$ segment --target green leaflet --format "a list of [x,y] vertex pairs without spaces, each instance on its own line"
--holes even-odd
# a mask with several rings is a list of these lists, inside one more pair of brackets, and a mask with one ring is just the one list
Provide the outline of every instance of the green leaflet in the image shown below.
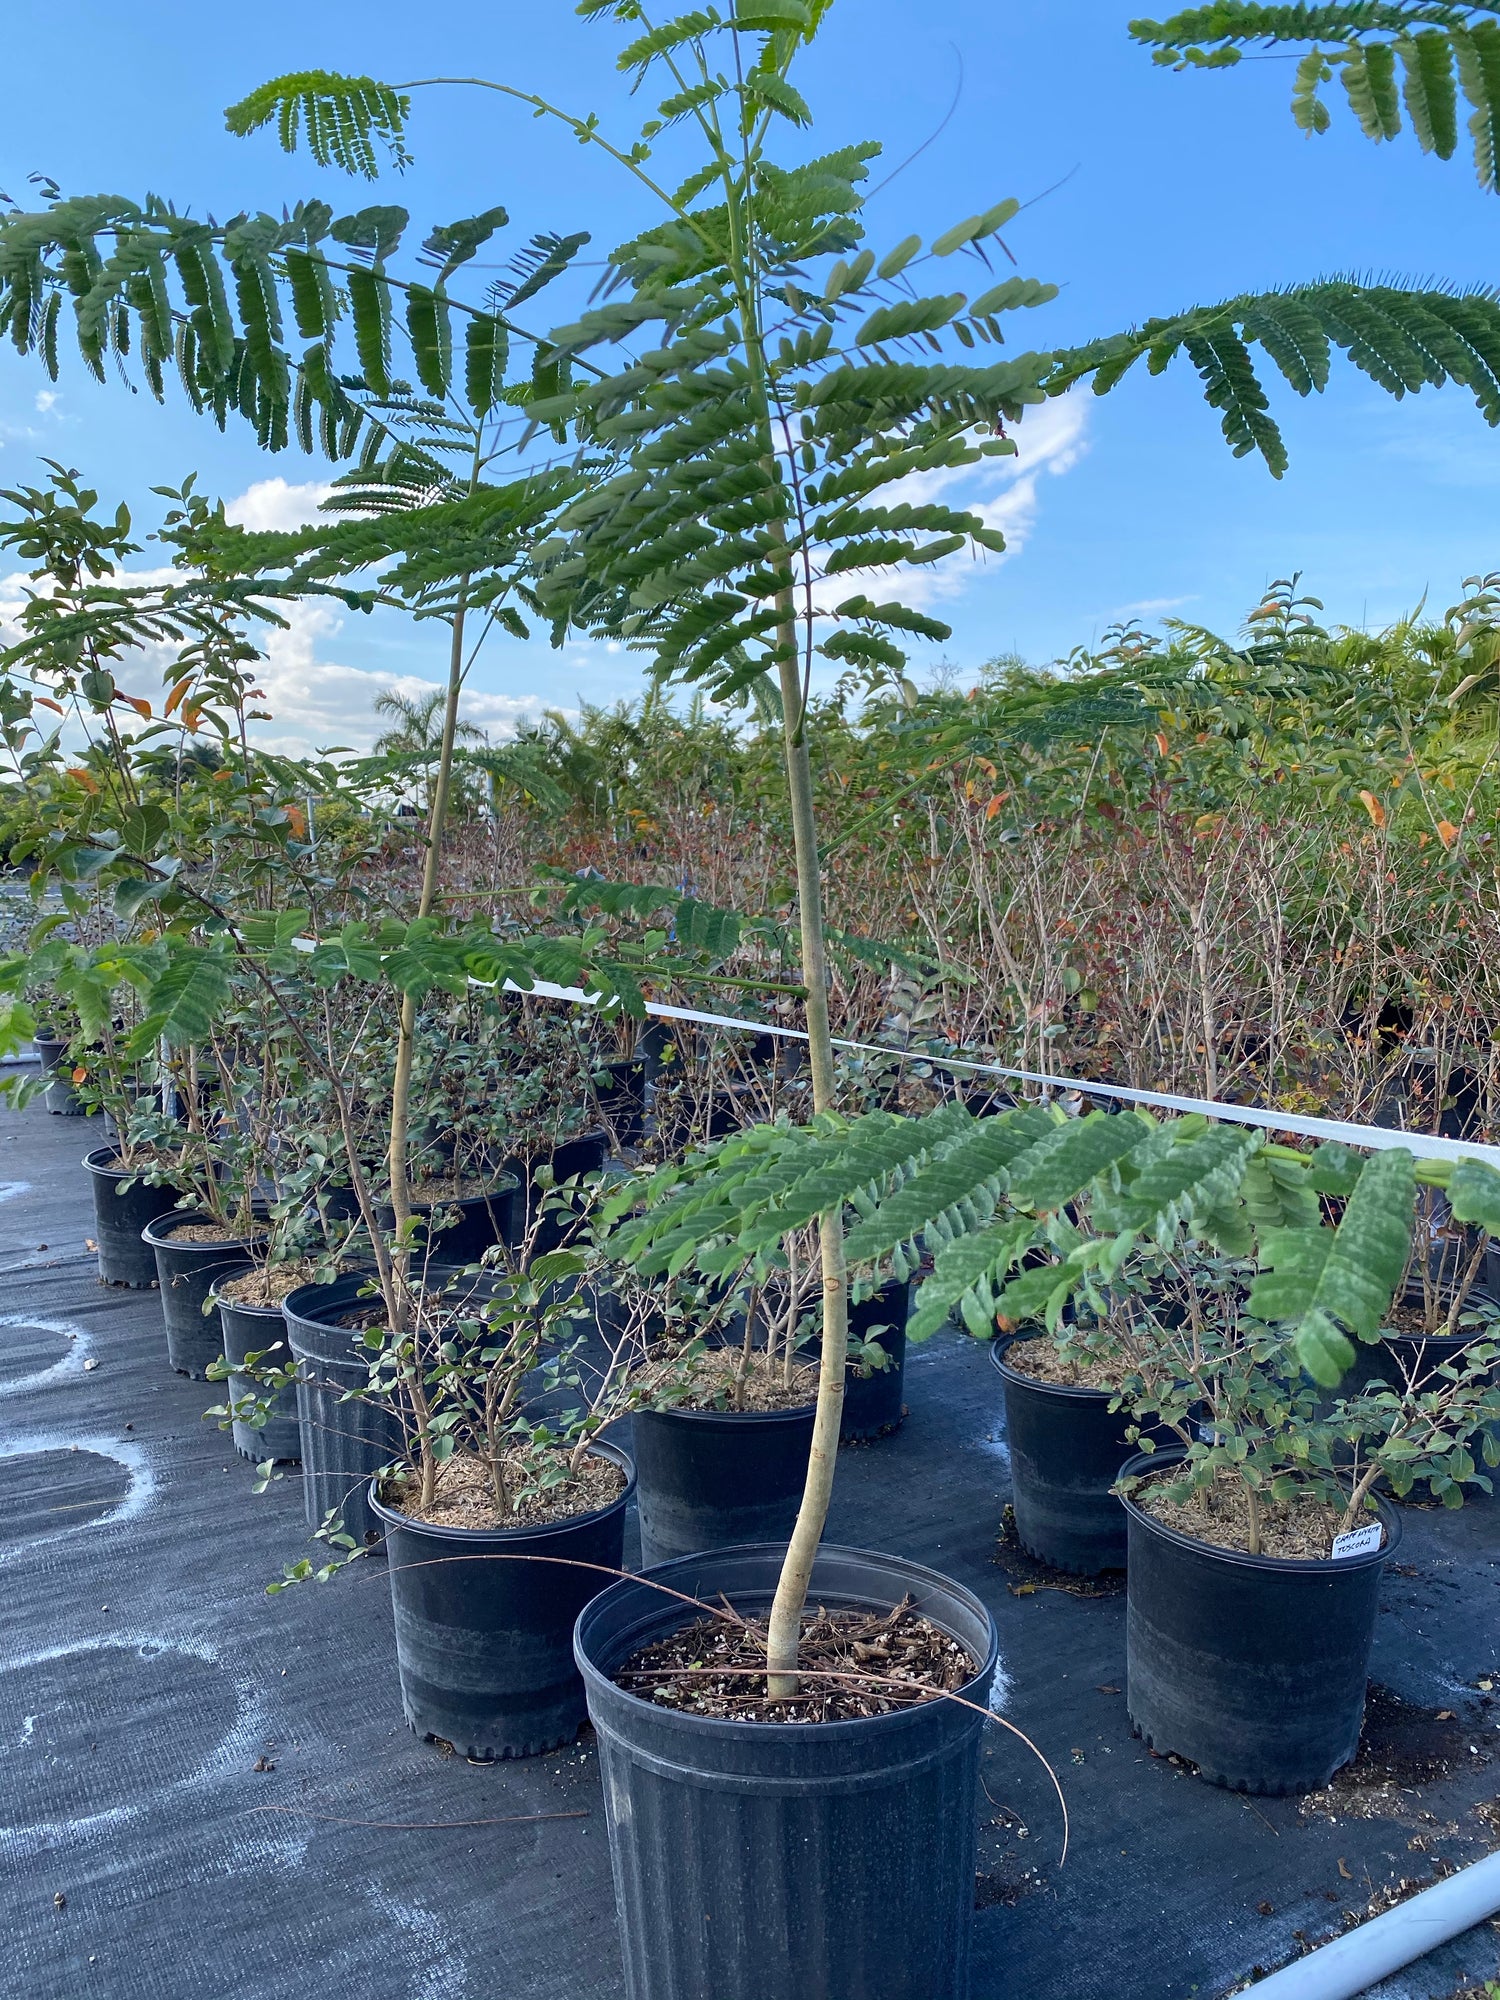
[[1402,57],[1404,103],[1421,148],[1445,160],[1451,157],[1457,146],[1456,91],[1452,45],[1443,33],[1428,29],[1409,37],[1400,37],[1396,45]]
[[389,394],[390,326],[390,287],[383,274],[363,269],[349,271],[346,280],[352,305],[356,346],[362,371],[373,390],[380,395]]
[[1335,1387],[1342,1371],[1332,1369],[1336,1345],[1329,1337],[1342,1326],[1368,1339],[1376,1333],[1409,1258],[1415,1185],[1413,1156],[1402,1147],[1379,1152],[1366,1161],[1337,1230],[1296,1228],[1267,1230],[1261,1243],[1262,1272],[1250,1290],[1249,1311],[1266,1321],[1297,1324],[1296,1354],[1308,1373],[1325,1386]]
[[1010,1165],[1008,1191],[1011,1201],[1043,1213],[1054,1211],[1081,1193],[1096,1177],[1150,1138],[1154,1128],[1136,1112],[1109,1113],[1093,1112],[1059,1126],[1033,1144]]
[[441,289],[412,283],[407,292],[407,326],[418,376],[422,384],[435,399],[442,400],[448,392],[452,373],[451,307]]
[[232,993],[226,955],[219,950],[173,942],[169,964],[144,995],[145,1016],[125,1044],[131,1056],[150,1055],[159,1040],[179,1048],[205,1040]]
[[[1121,1220],[1113,1226],[1164,1234],[1181,1221],[1225,1207],[1237,1193],[1252,1158],[1264,1142],[1261,1133],[1246,1128],[1222,1125],[1177,1141],[1161,1152],[1153,1149],[1147,1165],[1124,1182]],[[1173,1135],[1181,1128],[1168,1126],[1165,1131]]]
[[509,331],[499,315],[482,314],[469,317],[465,334],[465,395],[471,409],[477,417],[487,416],[499,401],[504,387],[509,355]]
[[1267,1158],[1262,1154],[1247,1159],[1240,1191],[1248,1220],[1258,1232],[1279,1227],[1315,1227],[1319,1219],[1318,1197],[1308,1167]]
[[1055,1324],[1058,1313],[1071,1295],[1084,1271],[1083,1263],[1070,1259],[1025,1271],[1005,1286],[995,1303],[995,1315],[1016,1324],[1044,1318],[1050,1326]]
[[[967,1197],[976,1198],[988,1187],[992,1206],[1000,1177],[1012,1160],[1024,1156],[1039,1130],[1051,1130],[1052,1116],[1036,1106],[975,1122],[963,1113],[965,1124],[956,1137],[946,1137],[933,1148],[932,1157],[870,1216],[851,1229],[845,1244],[850,1265],[871,1262],[903,1243],[915,1239],[927,1226]],[[918,1123],[930,1127],[942,1112]]]
[[1486,1163],[1472,1159],[1464,1159],[1455,1166],[1447,1191],[1453,1217],[1460,1222],[1477,1224],[1491,1235],[1500,1235],[1500,1173]]
[[405,123],[410,111],[410,98],[373,79],[320,71],[288,74],[265,83],[225,111],[226,129],[237,135],[249,135],[275,120],[282,150],[295,152],[304,122],[308,146],[319,165],[336,167],[372,180],[378,177],[379,165],[373,141],[380,139],[397,168],[410,163],[404,144]]
[[[924,1145],[952,1130],[956,1116],[968,1117],[954,1107],[944,1107],[933,1130],[929,1120],[896,1119],[892,1114],[870,1114],[852,1127],[846,1140],[797,1180],[757,1227],[744,1232],[745,1247],[761,1247],[818,1216],[841,1209],[861,1190],[916,1162]],[[846,1242],[846,1255],[851,1265],[866,1261],[862,1252],[849,1247],[866,1225],[859,1225]]]
[[907,1329],[908,1340],[921,1342],[940,1330],[955,1306],[982,1281],[992,1284],[1002,1278],[1032,1244],[1037,1230],[1030,1218],[1007,1220],[982,1231],[955,1239],[938,1253],[932,1274],[918,1287]]
[[1399,101],[1396,88],[1394,51],[1390,43],[1373,42],[1356,46],[1343,58],[1342,75],[1349,102],[1366,136],[1376,140],[1395,139],[1401,128]]

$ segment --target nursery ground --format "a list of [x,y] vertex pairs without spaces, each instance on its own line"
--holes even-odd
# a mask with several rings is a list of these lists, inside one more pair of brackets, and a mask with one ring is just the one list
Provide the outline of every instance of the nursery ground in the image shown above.
[[[412,1738],[400,1713],[386,1577],[378,1559],[333,1582],[266,1596],[263,1586],[307,1546],[295,1476],[254,1498],[249,1469],[201,1412],[217,1393],[168,1371],[157,1297],[100,1288],[95,1279],[88,1186],[78,1163],[96,1128],[34,1108],[0,1117],[0,1462],[0,1582],[5,1604],[0,1679],[0,1993],[35,2000],[260,2000],[303,1991],[398,2000],[615,2000],[622,1993],[604,1821],[590,1742],[525,1763],[477,1767]],[[1407,1509],[1404,1541],[1386,1581],[1362,1764],[1315,1802],[1251,1800],[1211,1788],[1132,1738],[1124,1710],[1123,1597],[1115,1585],[1084,1593],[996,1545],[1009,1482],[997,1384],[985,1351],[951,1334],[910,1358],[907,1424],[897,1437],[843,1454],[832,1535],[930,1562],[980,1592],[999,1619],[1008,1716],[1059,1770],[1072,1816],[1072,1853],[1059,1870],[1060,1816],[1044,1775],[1023,1746],[996,1728],[985,1754],[973,1999],[1176,2000],[1219,1995],[1388,1898],[1392,1888],[1500,1846],[1500,1504],[1483,1500],[1459,1514]],[[1384,2000],[1434,2000],[1500,1970],[1500,1934],[1485,1927],[1378,1989]]]

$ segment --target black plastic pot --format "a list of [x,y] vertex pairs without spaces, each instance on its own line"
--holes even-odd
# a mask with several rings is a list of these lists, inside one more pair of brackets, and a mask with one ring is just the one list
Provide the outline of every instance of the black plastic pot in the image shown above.
[[[1355,1361],[1333,1393],[1340,1397],[1352,1397],[1373,1386],[1388,1386],[1401,1391],[1413,1368],[1421,1376],[1429,1375],[1436,1367],[1459,1358],[1466,1347],[1494,1338],[1485,1329],[1467,1328],[1455,1335],[1422,1336],[1390,1331],[1382,1332],[1374,1343],[1355,1341]],[[1421,1285],[1419,1280],[1408,1284],[1403,1298],[1420,1309],[1422,1301]]]
[[[1310,1561],[1257,1557],[1191,1539],[1125,1500],[1129,1532],[1127,1600],[1127,1708],[1133,1726],[1152,1749],[1189,1759],[1211,1783],[1258,1795],[1296,1795],[1318,1789],[1354,1757],[1358,1745],[1383,1566],[1400,1541],[1400,1516],[1384,1502],[1377,1503],[1386,1534],[1380,1550],[1356,1557]],[[1121,1475],[1137,1475],[1178,1462],[1183,1453],[1174,1450],[1132,1457]]]
[[594,1083],[596,1103],[621,1146],[637,1146],[644,1135],[646,1100],[646,1063],[643,1057],[610,1060],[600,1065],[600,1073],[608,1080]]
[[639,1412],[632,1418],[643,1568],[699,1551],[748,1542],[786,1541],[792,1531],[805,1481],[816,1407],[811,1404],[788,1411],[681,1411]]
[[[519,1184],[513,1175],[505,1174],[486,1193],[448,1201],[411,1203],[412,1214],[429,1226],[430,1236],[423,1249],[449,1266],[478,1262],[490,1246],[514,1240]],[[394,1229],[394,1213],[387,1202],[376,1204],[377,1219],[385,1230]],[[456,1215],[453,1221],[430,1230],[434,1210]],[[356,1200],[352,1213],[359,1213]]]
[[46,1108],[52,1115],[73,1116],[86,1116],[91,1114],[78,1095],[71,1078],[66,1060],[68,1045],[66,1040],[34,1035],[33,1043],[49,1080],[43,1095]]
[[601,1441],[592,1452],[622,1467],[628,1484],[609,1506],[555,1524],[483,1532],[418,1523],[382,1502],[371,1481],[369,1507],[386,1534],[403,1710],[412,1729],[427,1739],[446,1742],[467,1756],[487,1759],[536,1755],[572,1741],[587,1714],[583,1683],[572,1656],[572,1629],[581,1610],[611,1579],[601,1572],[622,1568],[625,1509],[635,1484],[629,1458],[617,1447]]
[[356,1273],[328,1284],[303,1287],[291,1293],[281,1305],[291,1351],[298,1365],[297,1406],[305,1516],[310,1526],[319,1527],[330,1514],[336,1514],[356,1543],[368,1544],[380,1539],[381,1525],[369,1506],[368,1487],[373,1474],[402,1457],[405,1442],[397,1413],[383,1403],[362,1400],[342,1401],[345,1391],[360,1391],[368,1383],[368,1352],[361,1331],[332,1323],[357,1305],[369,1282],[369,1273]]
[[852,1364],[847,1371],[840,1437],[845,1440],[869,1440],[896,1431],[904,1416],[904,1363],[912,1281],[890,1281],[868,1299],[849,1307],[850,1336],[867,1337],[872,1328],[883,1327],[876,1340],[889,1359],[885,1367],[862,1376]]
[[[284,1368],[292,1359],[282,1307],[246,1305],[216,1296],[223,1338],[223,1351],[231,1369],[242,1367],[250,1353],[260,1354],[263,1367]],[[269,1398],[269,1413],[261,1428],[237,1419],[231,1425],[233,1444],[242,1455],[257,1463],[268,1459],[295,1463],[301,1456],[296,1387],[288,1385]],[[263,1392],[251,1377],[231,1372],[226,1385],[229,1403],[236,1404],[248,1397],[261,1398]]]
[[[652,1578],[711,1605],[724,1595],[743,1615],[765,1613],[785,1550],[761,1545],[699,1554],[608,1588],[581,1613],[574,1644],[598,1741],[629,2000],[966,2000],[974,1884],[977,1781],[983,1718],[974,1708],[939,1699],[898,1713],[839,1723],[757,1724],[708,1719],[660,1707],[619,1688],[610,1676],[639,1648],[683,1624],[684,1606],[651,1587]],[[892,1557],[825,1545],[813,1566],[811,1600],[819,1605],[887,1610],[903,1598],[969,1648],[979,1665],[962,1695],[980,1708],[986,1703],[997,1654],[995,1624],[978,1598],[929,1569]]]
[[204,1242],[175,1240],[172,1231],[184,1225],[210,1219],[194,1211],[176,1210],[145,1225],[141,1240],[154,1251],[171,1367],[193,1379],[205,1379],[208,1368],[223,1352],[219,1317],[216,1311],[204,1311],[216,1282],[250,1268],[250,1239]]
[[[601,1171],[610,1152],[607,1134],[596,1131],[562,1143],[548,1157],[556,1185],[575,1177]],[[531,1175],[542,1160],[514,1158],[506,1162],[507,1172],[515,1176],[523,1192],[515,1201],[513,1230],[507,1241],[514,1245],[522,1240],[544,1198],[542,1190],[533,1185]],[[532,1254],[541,1255],[558,1246],[564,1236],[564,1219],[548,1216],[537,1232]]]
[[1002,1379],[1016,1534],[1023,1548],[1051,1566],[1072,1574],[1091,1575],[1127,1566],[1127,1524],[1121,1503],[1112,1490],[1122,1463],[1136,1448],[1126,1437],[1129,1413],[1111,1410],[1108,1391],[1060,1386],[1039,1380],[1010,1366],[1005,1356],[1013,1341],[997,1340],[990,1357]]
[[114,1146],[105,1146],[88,1153],[82,1162],[92,1182],[99,1282],[148,1290],[159,1282],[154,1248],[143,1240],[142,1233],[148,1224],[173,1211],[181,1192],[170,1185],[148,1185],[137,1178],[122,1194],[121,1183],[132,1178],[129,1171],[119,1166]]

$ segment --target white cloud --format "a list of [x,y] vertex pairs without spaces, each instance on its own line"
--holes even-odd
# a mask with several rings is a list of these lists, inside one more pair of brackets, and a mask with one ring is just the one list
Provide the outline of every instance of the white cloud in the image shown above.
[[56,391],[44,389],[38,392],[35,398],[35,407],[38,412],[45,414],[52,411],[59,401],[59,395]]
[[1106,612],[1093,616],[1106,622],[1115,622],[1131,618],[1150,618],[1177,611],[1197,601],[1196,593],[1183,596],[1150,598],[1134,601],[1116,606]]
[[319,518],[319,507],[333,489],[330,482],[291,483],[279,476],[253,483],[244,493],[224,504],[227,521],[253,531],[287,531],[316,522]]
[[[265,699],[253,705],[268,710],[272,720],[251,724],[252,739],[269,749],[296,756],[336,745],[366,752],[389,722],[374,711],[375,698],[386,688],[416,699],[440,684],[417,675],[383,673],[348,665],[331,656],[344,623],[334,606],[316,601],[282,607],[286,628],[257,626],[251,636],[264,655],[256,683]],[[478,690],[465,690],[460,713],[499,742],[559,704],[540,695],[510,696]],[[117,667],[117,680],[128,693],[143,696],[158,709],[177,649],[161,643],[143,648]],[[17,620],[32,586],[22,571],[0,575],[0,644],[12,644],[22,636]],[[162,569],[125,572],[132,583],[165,582],[174,572]],[[77,728],[69,723],[64,740],[74,743]]]
[[[884,492],[881,501],[937,501],[978,514],[987,526],[999,529],[1007,540],[1006,554],[988,560],[1004,562],[1022,551],[1039,509],[1041,481],[1068,473],[1087,451],[1088,399],[1077,391],[1030,409],[1015,430],[1016,453],[973,465],[914,475]],[[862,590],[877,601],[893,595],[915,608],[925,608],[962,593],[983,569],[984,563],[961,551],[937,563],[896,574],[888,571],[851,572],[837,580],[851,595]]]
[[[258,682],[273,720],[254,725],[254,740],[292,756],[335,744],[364,752],[390,723],[373,709],[377,695],[388,689],[413,699],[430,693],[438,683],[417,675],[381,673],[343,663],[329,656],[343,622],[332,606],[314,602],[288,608],[288,628],[261,633],[257,640],[265,655]],[[540,696],[511,696],[466,689],[461,704],[461,715],[499,740],[510,736],[554,705]]]

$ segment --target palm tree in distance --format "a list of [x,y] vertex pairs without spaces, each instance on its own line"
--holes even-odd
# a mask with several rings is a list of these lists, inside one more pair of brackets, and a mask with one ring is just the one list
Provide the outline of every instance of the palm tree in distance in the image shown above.
[[[393,688],[384,690],[373,699],[375,713],[392,719],[392,726],[375,739],[373,755],[401,760],[401,768],[393,774],[398,790],[405,794],[408,788],[419,785],[422,806],[429,812],[442,744],[442,724],[447,692],[438,686],[419,696],[410,697]],[[455,768],[450,786],[450,806],[459,813],[472,812],[480,804],[481,790],[472,773]],[[456,742],[484,744],[484,731],[460,719],[455,730]]]

